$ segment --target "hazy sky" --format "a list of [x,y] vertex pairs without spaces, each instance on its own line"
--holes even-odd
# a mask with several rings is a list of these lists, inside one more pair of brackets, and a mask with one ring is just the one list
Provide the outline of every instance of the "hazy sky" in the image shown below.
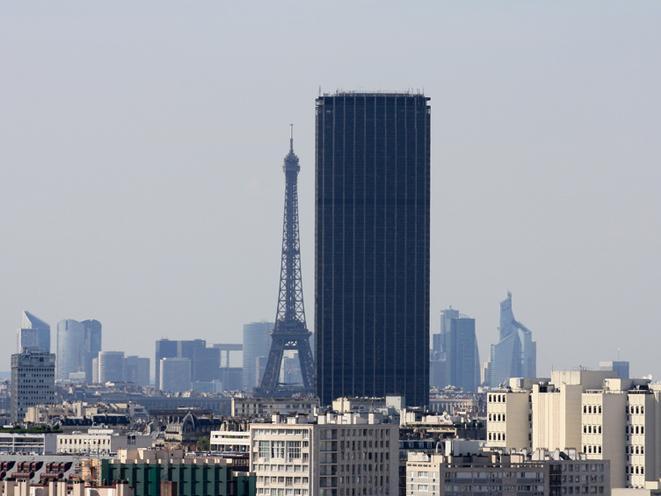
[[631,359],[633,373],[660,375],[661,320],[661,2],[650,0],[387,2],[291,2],[11,0],[0,3],[0,327],[6,339],[0,369],[7,369],[22,309],[28,309],[53,325],[63,318],[97,318],[104,323],[104,348],[152,356],[155,338],[206,338],[209,342],[240,341],[242,323],[275,317],[284,180],[281,167],[288,145],[289,122],[295,122],[295,146],[302,168],[299,179],[304,281],[308,322],[312,327],[314,304],[314,97],[321,91],[423,89],[432,99],[432,330],[437,330],[439,309],[451,305],[476,318],[483,360],[497,335],[498,303],[511,289],[516,317],[533,330],[538,344],[539,373],[616,358]]

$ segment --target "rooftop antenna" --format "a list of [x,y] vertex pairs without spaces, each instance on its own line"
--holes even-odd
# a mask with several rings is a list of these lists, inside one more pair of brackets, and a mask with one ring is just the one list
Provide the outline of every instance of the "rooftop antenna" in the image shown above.
[[293,152],[293,123],[290,123],[290,151]]

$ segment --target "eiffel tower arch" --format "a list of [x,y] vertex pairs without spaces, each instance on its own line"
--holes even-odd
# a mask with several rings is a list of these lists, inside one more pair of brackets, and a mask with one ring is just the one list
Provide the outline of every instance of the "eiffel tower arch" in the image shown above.
[[[300,169],[299,160],[293,150],[293,126],[289,152],[285,158],[283,168],[285,175],[285,194],[279,290],[275,323],[271,336],[272,340],[269,356],[260,386],[256,393],[263,396],[284,397],[299,393],[308,394],[315,394],[315,371],[309,339],[311,334],[307,328],[304,307],[301,268],[297,179]],[[300,364],[302,385],[288,385],[279,382],[284,353],[289,350],[296,351]]]

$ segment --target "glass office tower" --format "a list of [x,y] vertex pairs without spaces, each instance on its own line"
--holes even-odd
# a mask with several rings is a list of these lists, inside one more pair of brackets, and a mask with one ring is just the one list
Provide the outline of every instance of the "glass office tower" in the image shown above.
[[327,404],[339,396],[380,396],[395,394],[404,396],[406,405],[425,405],[428,401],[429,376],[429,260],[430,210],[430,99],[421,94],[403,93],[337,93],[319,97],[316,102],[316,171],[315,316],[317,387],[322,403]]

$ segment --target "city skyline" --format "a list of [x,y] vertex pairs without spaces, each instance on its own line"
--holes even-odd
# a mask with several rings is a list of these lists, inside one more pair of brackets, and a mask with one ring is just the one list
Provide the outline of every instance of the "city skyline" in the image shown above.
[[[321,90],[423,87],[437,106],[432,122],[431,333],[439,310],[452,304],[474,317],[482,358],[496,339],[499,299],[510,288],[517,297],[517,318],[533,326],[539,351],[537,372],[637,355],[635,375],[661,374],[651,350],[637,351],[637,343],[661,327],[654,305],[661,291],[659,198],[655,117],[661,108],[656,88],[661,81],[657,66],[659,5],[643,4],[635,8],[612,4],[608,12],[591,8],[593,1],[573,8],[545,5],[541,12],[511,3],[506,14],[493,7],[428,6],[432,14],[423,19],[415,12],[383,11],[382,27],[409,34],[412,41],[431,47],[402,60],[396,71],[385,62],[410,53],[381,31],[372,44],[363,44],[362,22],[372,13],[365,7],[356,7],[340,49],[348,58],[335,57],[330,29],[323,27],[317,54],[296,43],[296,33],[283,30],[288,17],[305,36],[312,36],[316,10],[303,6],[285,14],[270,6],[263,7],[274,22],[256,24],[273,43],[265,47],[246,9],[196,6],[179,21],[176,9],[163,7],[151,42],[140,35],[152,12],[140,6],[133,21],[121,6],[93,7],[74,2],[71,14],[58,14],[68,29],[66,34],[48,24],[51,9],[36,17],[23,6],[4,6],[0,32],[9,77],[0,82],[2,93],[10,95],[0,120],[2,233],[21,243],[5,243],[0,250],[3,285],[0,301],[0,325],[11,334],[18,328],[20,312],[27,308],[52,325],[69,316],[90,316],[104,322],[104,349],[129,351],[126,338],[132,338],[131,353],[152,357],[154,340],[203,338],[210,342],[240,342],[243,323],[272,318],[280,239],[281,151],[291,120],[297,124],[297,152],[308,169],[301,172],[301,223],[304,285],[309,303],[313,286],[313,100]],[[188,59],[189,52],[197,50],[228,70],[217,72]],[[246,105],[264,108],[265,121],[256,123],[242,113]],[[126,41],[116,42],[116,26],[104,19],[108,13],[124,28]],[[557,335],[572,335],[578,343],[566,351]],[[112,71],[133,74],[127,82],[108,78]],[[265,74],[281,68],[279,81],[265,81]],[[243,47],[228,43],[243,28]],[[100,51],[95,55],[80,40],[90,40]],[[9,371],[9,356],[0,357],[0,369]],[[142,63],[152,64],[150,74],[140,70]],[[310,303],[307,320],[315,321]],[[182,71],[171,74],[173,61]],[[362,68],[365,57],[376,62]],[[351,46],[362,47],[349,57]]]

